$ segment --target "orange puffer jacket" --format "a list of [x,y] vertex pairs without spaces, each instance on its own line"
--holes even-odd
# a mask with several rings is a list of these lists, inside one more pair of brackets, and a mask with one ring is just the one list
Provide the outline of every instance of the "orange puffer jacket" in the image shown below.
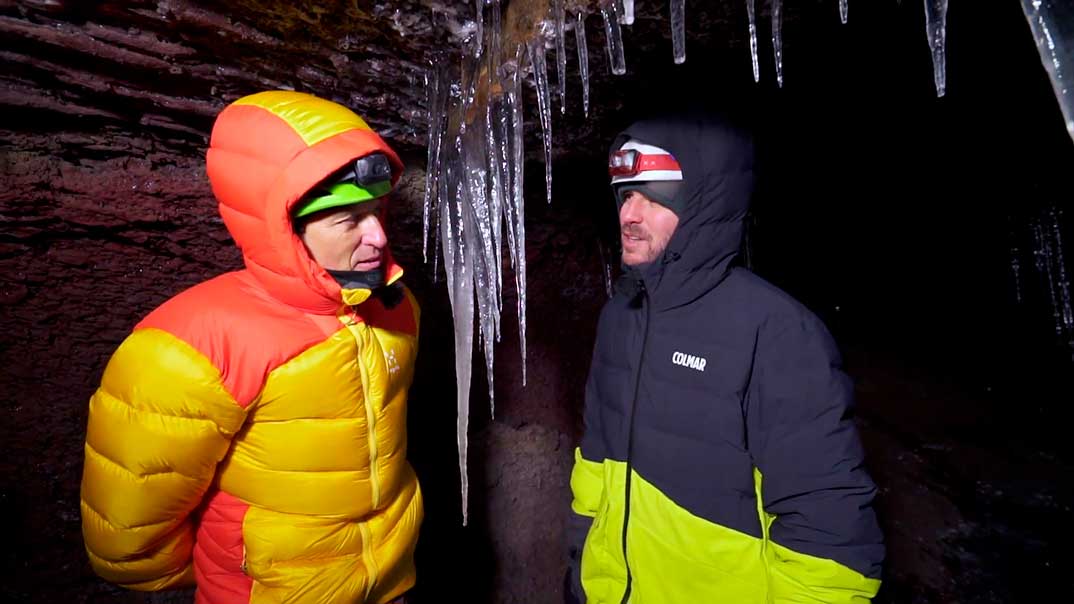
[[[411,293],[389,308],[367,290],[343,290],[310,256],[290,226],[290,208],[314,185],[353,159],[379,150],[391,159],[395,181],[403,167],[396,154],[357,115],[336,104],[301,93],[278,91],[247,96],[226,108],[217,119],[207,157],[207,171],[225,223],[243,252],[246,268],[209,280],[172,298],[145,318],[115,352],[90,403],[81,498],[84,538],[93,568],[104,578],[132,589],[157,590],[196,582],[199,604],[388,602],[414,585],[413,552],[422,515],[421,495],[414,472],[406,460],[406,401],[416,355],[419,312]],[[386,273],[389,284],[399,280],[402,271],[387,255]]]

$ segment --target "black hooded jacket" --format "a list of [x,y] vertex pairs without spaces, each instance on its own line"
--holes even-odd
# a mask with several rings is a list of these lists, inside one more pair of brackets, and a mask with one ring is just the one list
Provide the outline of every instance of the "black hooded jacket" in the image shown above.
[[[736,263],[753,186],[753,147],[748,135],[718,118],[693,115],[635,123],[615,139],[613,151],[630,138],[668,150],[681,165],[685,181],[674,202],[680,221],[661,258],[647,265],[628,269],[601,314],[585,398],[585,431],[572,481],[576,504],[568,534],[575,596],[582,600],[578,569],[585,540],[594,518],[580,513],[585,473],[626,463],[626,487],[601,494],[603,506],[623,506],[620,537],[624,551],[638,534],[667,531],[667,526],[641,526],[630,504],[631,481],[643,481],[689,515],[760,541],[774,543],[807,560],[829,561],[876,586],[885,549],[871,504],[876,490],[863,465],[863,455],[850,414],[853,392],[832,339],[820,320],[795,300]],[[627,563],[624,593],[628,595],[638,581],[668,580]],[[596,599],[588,579],[584,580],[590,601],[608,601],[608,593]],[[829,601],[821,584],[809,597]],[[644,560],[645,552],[627,552],[625,560]],[[795,577],[788,584],[800,582],[808,588],[815,578]],[[762,493],[763,514],[758,511],[757,492]],[[580,575],[602,575],[593,567]]]

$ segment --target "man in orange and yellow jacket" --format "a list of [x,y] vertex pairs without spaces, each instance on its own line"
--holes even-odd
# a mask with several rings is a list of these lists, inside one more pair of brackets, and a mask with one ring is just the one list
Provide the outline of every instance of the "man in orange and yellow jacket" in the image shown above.
[[207,156],[207,172],[225,224],[242,251],[246,269],[222,275],[177,294],[143,319],[112,356],[90,405],[81,496],[83,532],[92,568],[107,580],[135,590],[160,590],[197,583],[197,604],[233,604],[253,602],[384,603],[397,601],[415,582],[413,552],[423,512],[418,480],[406,459],[406,402],[416,356],[419,310],[389,252],[382,224],[384,203],[403,170],[398,156],[359,116],[339,105],[301,92],[271,91],[243,97],[222,110],[215,123]]

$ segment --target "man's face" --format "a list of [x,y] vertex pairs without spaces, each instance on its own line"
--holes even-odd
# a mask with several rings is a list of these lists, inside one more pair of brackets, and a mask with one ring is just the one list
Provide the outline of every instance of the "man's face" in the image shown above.
[[378,199],[325,210],[313,214],[308,217],[299,235],[313,259],[326,269],[348,271],[365,271],[379,268],[383,260],[383,254],[387,244],[387,238],[380,220],[381,203]]
[[619,213],[623,263],[629,266],[635,266],[652,262],[659,258],[667,246],[679,222],[678,216],[667,208],[651,200],[638,191],[627,191]]

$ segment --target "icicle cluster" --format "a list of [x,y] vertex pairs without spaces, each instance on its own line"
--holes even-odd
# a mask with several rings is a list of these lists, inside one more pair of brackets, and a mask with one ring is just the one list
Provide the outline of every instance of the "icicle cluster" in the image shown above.
[[503,299],[501,250],[505,239],[514,271],[523,378],[525,384],[526,280],[523,180],[522,46],[516,47],[506,61],[501,36],[501,8],[499,0],[477,0],[479,33],[470,40],[459,69],[459,79],[453,82],[451,66],[441,59],[430,65],[427,81],[429,117],[428,168],[423,212],[425,232],[422,239],[427,243],[431,230],[437,234],[441,245],[454,324],[458,419],[457,426],[463,519],[467,523],[468,478],[467,465],[469,403],[475,319],[487,369],[490,405],[494,414],[493,366],[495,341],[500,340]]
[[[551,0],[548,18],[536,35],[512,48],[503,49],[501,0],[475,0],[476,14],[460,65],[450,65],[445,58],[433,59],[425,78],[428,108],[428,167],[423,208],[423,256],[429,262],[429,239],[433,237],[433,272],[438,272],[437,246],[441,248],[454,322],[456,353],[459,464],[462,483],[463,521],[467,523],[467,433],[475,321],[478,327],[476,344],[482,348],[487,370],[490,407],[495,410],[493,380],[494,343],[500,339],[503,301],[502,244],[506,241],[515,279],[523,384],[526,370],[526,278],[523,179],[523,61],[527,58],[533,75],[545,161],[546,200],[552,202],[552,97],[546,55],[546,43],[555,48],[557,87],[561,114],[566,112],[567,67],[566,31],[573,26],[582,86],[582,107],[589,116],[589,62],[584,7],[568,22],[564,0]],[[1068,131],[1074,139],[1074,20],[1062,0],[1021,0],[1024,11],[1059,100]],[[1061,213],[1055,208],[1048,219],[1034,223],[1035,265],[1047,278],[1058,332],[1067,334],[1074,348],[1074,320],[1059,228]],[[621,26],[634,23],[634,0],[600,0],[599,9],[603,20],[610,71],[618,76],[627,72]],[[924,0],[927,36],[932,55],[937,96],[945,95],[945,41],[947,0]],[[674,64],[685,62],[685,0],[668,0]],[[777,84],[783,86],[782,0],[770,0],[773,50]],[[760,81],[755,0],[746,0],[752,68],[755,83]],[[611,266],[600,249],[606,288],[611,296]],[[847,24],[848,0],[839,0],[840,22]],[[1012,269],[1020,285],[1017,248],[1012,248]]]
[[[946,89],[945,54],[946,18],[948,0],[924,0],[927,39],[931,51],[934,69],[934,81],[938,97],[944,96]],[[770,0],[772,24],[772,37],[777,84],[782,88],[783,82],[782,21],[782,0]],[[750,50],[754,81],[760,83],[756,11],[756,0],[746,0]],[[1045,24],[1047,20],[1035,18],[1041,4],[1048,3],[1042,0],[1023,0],[1023,6],[1034,30],[1039,45],[1045,45],[1044,39],[1051,42],[1046,26],[1042,25],[1044,33],[1039,33],[1034,23]],[[1074,101],[1069,100],[1064,110],[1068,118],[1068,128],[1074,138],[1074,124],[1070,117],[1074,112]],[[848,20],[848,0],[840,0],[839,5],[840,20],[845,25]],[[676,0],[669,0],[672,6],[673,26]],[[1070,93],[1071,86],[1063,89],[1063,93]],[[1057,83],[1057,96],[1062,96]],[[1058,80],[1053,75],[1053,84]],[[1067,65],[1074,59],[1067,59]],[[1042,48],[1042,58],[1046,54]],[[676,50],[676,63],[679,57]],[[1048,68],[1048,60],[1044,61]]]

